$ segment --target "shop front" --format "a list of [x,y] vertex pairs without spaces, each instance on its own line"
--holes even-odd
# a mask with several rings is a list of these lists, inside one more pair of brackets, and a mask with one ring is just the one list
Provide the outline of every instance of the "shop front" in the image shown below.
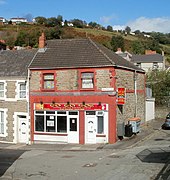
[[34,143],[39,142],[51,142],[76,143],[87,144],[104,143],[108,142],[108,104],[95,103],[97,104],[91,103],[86,104],[82,103],[34,103],[34,121],[32,122],[33,128],[32,136]]

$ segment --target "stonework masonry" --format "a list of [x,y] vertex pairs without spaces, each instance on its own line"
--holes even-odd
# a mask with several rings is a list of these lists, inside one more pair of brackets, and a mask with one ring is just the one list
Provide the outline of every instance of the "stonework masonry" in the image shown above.
[[40,82],[41,78],[40,74],[41,76],[41,72],[39,71],[33,71],[31,72],[30,87],[30,91],[35,90],[40,90],[41,86]]
[[122,87],[126,88],[126,100],[125,105],[121,105],[117,106],[117,121],[120,122],[125,122],[125,124],[128,123],[128,119],[137,116],[135,117],[139,117],[141,119],[141,123],[145,121],[145,86],[144,81],[145,75],[143,74],[137,73],[136,79],[137,83],[137,95],[135,95],[134,75],[134,72],[121,70],[120,69],[116,69],[116,76],[117,78],[116,83],[116,87]]
[[78,88],[78,71],[76,70],[65,70],[63,71],[57,71],[56,74],[56,82],[57,90],[65,91],[66,90],[77,90]]
[[96,78],[97,84],[96,82],[97,89],[101,89],[100,90],[103,88],[110,88],[111,87],[110,83],[111,85],[111,77],[110,79],[111,73],[110,74],[109,69],[103,69],[101,70],[97,70],[96,73]]
[[6,94],[7,98],[15,98],[16,94],[15,90],[17,87],[16,86],[16,82],[14,81],[8,81],[7,84],[7,90]]
[[14,112],[27,112],[27,104],[26,100],[24,101],[9,102],[5,101],[0,101],[0,106],[1,108],[5,108],[8,109],[7,114],[7,137],[0,137],[0,140],[5,141],[13,142],[13,137],[14,139],[13,135],[14,131],[13,133],[13,123],[14,119],[13,118]]

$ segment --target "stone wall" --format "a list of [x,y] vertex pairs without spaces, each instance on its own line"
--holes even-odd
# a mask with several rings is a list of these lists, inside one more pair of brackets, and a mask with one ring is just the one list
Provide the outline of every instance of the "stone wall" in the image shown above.
[[110,79],[111,73],[110,74],[109,69],[99,69],[101,70],[96,70],[96,83],[97,89],[101,89],[100,90],[103,88],[110,88],[111,86],[111,77]]
[[78,88],[78,71],[76,70],[64,70],[62,71],[57,71],[56,74],[57,74],[56,77],[56,82],[57,90],[65,91],[66,90],[77,90]]
[[41,86],[41,75],[40,77],[41,73],[40,71],[33,71],[31,72],[30,85],[30,91],[35,90],[40,90]]
[[135,72],[118,69],[116,69],[116,78],[117,76],[116,82],[116,86],[117,88],[120,87],[126,88],[126,100],[125,105],[121,105],[117,106],[117,121],[121,123],[121,122],[125,122],[125,125],[128,121],[128,119],[137,116],[135,117],[140,117],[143,123],[145,120],[145,75],[143,74],[138,73],[136,77],[137,83],[137,97],[135,94],[134,74],[134,73]]

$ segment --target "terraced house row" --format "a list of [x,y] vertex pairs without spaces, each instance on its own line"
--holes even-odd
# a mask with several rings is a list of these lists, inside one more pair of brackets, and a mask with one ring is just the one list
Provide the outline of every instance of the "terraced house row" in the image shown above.
[[112,51],[90,39],[79,39],[45,40],[45,36],[42,32],[42,36],[39,39],[39,49],[33,50],[5,51],[0,52],[0,141],[18,143],[55,143],[57,142],[86,144],[91,143],[115,143],[118,138],[118,130],[117,126],[121,124],[127,124],[129,118],[138,117],[141,119],[141,123],[145,122],[145,75],[144,71],[116,54]]

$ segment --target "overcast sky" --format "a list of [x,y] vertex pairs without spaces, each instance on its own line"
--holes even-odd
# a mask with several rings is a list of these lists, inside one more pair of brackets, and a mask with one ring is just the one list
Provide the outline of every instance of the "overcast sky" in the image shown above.
[[128,25],[133,31],[138,30],[148,32],[155,31],[157,32],[170,33],[170,0],[115,0],[26,0],[28,1],[20,0],[0,0],[0,16],[8,19],[15,17],[26,17],[33,18],[38,16],[51,17],[57,17],[58,15],[62,15],[64,20],[78,19],[86,21],[88,23],[92,21],[100,24],[106,27],[109,25],[113,26],[113,29],[123,29]]

